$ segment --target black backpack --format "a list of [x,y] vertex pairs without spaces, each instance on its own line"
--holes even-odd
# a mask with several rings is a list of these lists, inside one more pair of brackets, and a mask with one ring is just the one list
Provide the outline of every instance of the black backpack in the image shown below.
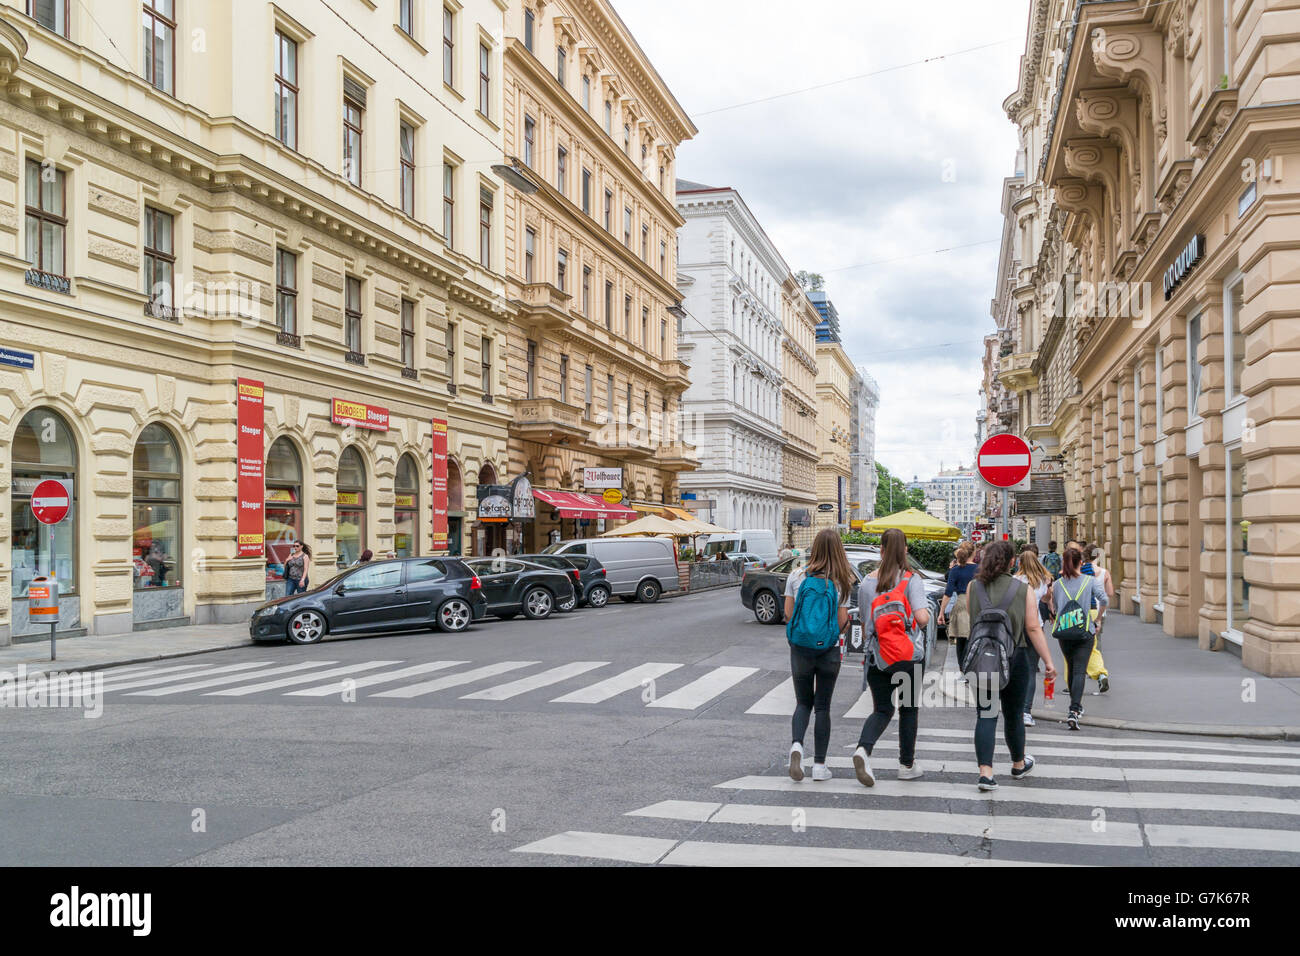
[[1078,591],[1071,596],[1064,578],[1056,583],[1067,599],[1063,607],[1058,609],[1052,635],[1061,641],[1072,642],[1084,641],[1089,638],[1089,611],[1082,606],[1081,599],[1085,592],[1092,594],[1092,577],[1085,575],[1079,578],[1080,584]]
[[1021,583],[1013,579],[1002,600],[997,606],[992,606],[983,583],[975,579],[971,584],[979,598],[980,615],[973,621],[964,659],[960,662],[963,673],[974,676],[972,682],[977,688],[993,688],[995,679],[998,690],[1004,689],[1009,681],[1011,665],[1017,646],[1017,637],[1009,609],[1017,595],[1023,600]]

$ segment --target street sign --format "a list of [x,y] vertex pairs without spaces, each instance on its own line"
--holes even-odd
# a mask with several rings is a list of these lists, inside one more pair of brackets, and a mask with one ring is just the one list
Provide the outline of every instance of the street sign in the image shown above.
[[622,490],[615,488],[608,488],[603,493],[603,498],[606,503],[611,504],[620,504],[623,500],[624,496]]
[[1007,433],[992,436],[981,445],[977,457],[977,467],[981,478],[990,485],[1002,489],[1009,489],[1021,484],[1029,475],[1031,464],[1031,453],[1029,447],[1020,437]]
[[32,511],[37,520],[44,524],[51,525],[58,524],[66,518],[70,505],[68,489],[61,481],[49,479],[40,482],[32,492],[30,503]]

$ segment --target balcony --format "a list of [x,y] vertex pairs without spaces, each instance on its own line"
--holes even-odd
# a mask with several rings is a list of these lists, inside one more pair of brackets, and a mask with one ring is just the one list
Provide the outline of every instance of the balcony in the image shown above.
[[1000,358],[998,380],[1004,387],[1013,392],[1023,392],[1037,387],[1038,379],[1032,368],[1037,354],[1033,352],[1021,352],[1004,355]]
[[657,455],[658,446],[652,429],[642,422],[639,414],[631,424],[624,420],[602,421],[587,435],[585,443],[587,448],[605,456],[626,460],[645,460]]
[[655,463],[664,470],[674,472],[694,471],[700,467],[701,462],[693,456],[696,449],[681,442],[660,444],[656,457]]
[[582,423],[582,409],[550,398],[537,398],[513,401],[515,422],[510,426],[514,433],[525,440],[548,444],[576,444],[585,441],[588,436],[588,430]]
[[525,286],[520,307],[519,322],[534,331],[554,330],[568,326],[570,322],[570,306],[572,296],[549,283],[532,283]]
[[670,385],[676,386],[684,390],[690,387],[691,381],[689,376],[690,366],[679,358],[674,360],[667,360],[661,363],[662,372]]

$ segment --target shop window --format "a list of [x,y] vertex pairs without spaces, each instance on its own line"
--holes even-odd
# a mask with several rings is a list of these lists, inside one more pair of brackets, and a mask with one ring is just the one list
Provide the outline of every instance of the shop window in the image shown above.
[[282,437],[274,442],[268,455],[265,470],[265,528],[267,581],[284,581],[283,569],[293,543],[303,540],[302,469],[298,454],[289,440]]
[[398,559],[419,555],[418,539],[419,519],[419,471],[413,458],[409,455],[405,455],[399,460],[395,480],[395,494],[394,515],[395,527],[394,550]]
[[1243,304],[1243,283],[1239,283],[1225,291],[1224,302],[1225,341],[1227,352],[1225,357],[1228,372],[1226,378],[1226,397],[1229,402],[1242,396],[1242,380],[1245,362],[1245,336],[1242,330],[1241,315]]
[[1188,320],[1187,333],[1187,349],[1189,420],[1196,421],[1201,418],[1198,408],[1201,389],[1202,366],[1198,360],[1198,348],[1201,340],[1202,316],[1198,315]]
[[133,582],[136,590],[151,587],[172,587],[181,585],[184,565],[181,543],[181,462],[178,447],[170,432],[162,425],[152,424],[144,429],[135,446],[133,465]]
[[[35,576],[54,573],[62,594],[76,593],[76,526],[77,516],[76,473],[77,457],[72,434],[63,417],[49,408],[38,408],[28,413],[19,424],[12,443],[11,532],[12,597],[25,597],[28,585]],[[53,540],[48,526],[39,523],[31,512],[30,495],[40,482],[47,479],[62,480],[69,489],[71,506],[65,521],[53,526]]]
[[338,565],[341,569],[356,563],[362,551],[366,549],[366,482],[364,462],[355,447],[348,446],[340,456],[337,477],[336,504],[337,532],[336,546]]
[[1228,498],[1226,505],[1229,554],[1228,573],[1229,604],[1228,613],[1228,629],[1237,632],[1251,619],[1250,604],[1250,585],[1246,577],[1244,563],[1249,554],[1248,545],[1248,530],[1251,522],[1245,519],[1243,509],[1244,496],[1247,490],[1246,468],[1241,445],[1229,449],[1228,456],[1227,486]]

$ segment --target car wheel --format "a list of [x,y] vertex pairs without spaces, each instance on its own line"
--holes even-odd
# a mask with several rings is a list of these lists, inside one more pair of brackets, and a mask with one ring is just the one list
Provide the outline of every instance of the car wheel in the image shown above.
[[548,618],[554,609],[555,605],[553,597],[549,591],[541,587],[535,587],[524,594],[523,601],[523,609],[525,616],[531,620],[540,620]]
[[444,603],[439,609],[437,617],[438,626],[441,631],[448,633],[459,633],[465,631],[472,621],[472,611],[468,603],[461,598],[453,598]]
[[606,606],[610,599],[610,592],[609,588],[603,585],[597,585],[592,588],[587,597],[587,602],[590,607],[598,609]]
[[565,599],[558,604],[558,610],[563,613],[573,612],[577,605],[577,600],[576,595]]
[[660,598],[661,590],[659,584],[653,581],[646,581],[641,584],[638,589],[637,598],[641,603],[652,604],[656,602]]
[[772,625],[778,623],[779,615],[777,599],[774,593],[764,589],[754,596],[754,613],[757,621],[764,625]]
[[317,611],[305,610],[293,615],[287,627],[287,636],[290,641],[296,644],[312,644],[320,642],[327,632],[327,625],[324,619]]

